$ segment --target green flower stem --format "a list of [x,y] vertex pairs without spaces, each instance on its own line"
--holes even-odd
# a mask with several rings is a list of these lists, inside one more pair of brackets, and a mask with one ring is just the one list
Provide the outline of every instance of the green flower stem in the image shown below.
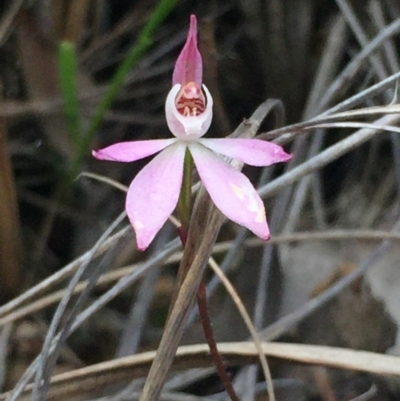
[[182,185],[179,199],[178,204],[178,213],[181,224],[180,233],[184,243],[185,243],[189,228],[191,212],[192,208],[191,197],[192,180],[193,164],[193,159],[188,149],[187,149],[185,154],[184,163],[184,167]]
[[79,145],[81,134],[79,112],[79,107],[77,87],[77,63],[75,45],[72,43],[66,41],[61,43],[59,50],[59,59],[58,70],[60,87],[64,101],[64,107],[68,130],[74,144],[75,150]]

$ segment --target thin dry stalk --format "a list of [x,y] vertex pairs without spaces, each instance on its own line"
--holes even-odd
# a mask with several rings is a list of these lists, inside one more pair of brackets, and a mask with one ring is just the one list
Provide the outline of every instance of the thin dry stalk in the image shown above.
[[1,294],[0,298],[4,301],[7,300],[18,293],[21,282],[22,248],[20,232],[19,218],[17,198],[12,168],[7,146],[7,126],[4,118],[0,118],[0,192],[1,196],[0,203],[0,270]]
[[13,23],[15,22],[15,19],[25,0],[15,0],[17,1],[9,2],[9,6],[7,10],[4,14],[0,22],[0,46],[2,46],[7,39],[13,27]]
[[276,397],[275,396],[271,373],[266,359],[262,349],[262,344],[261,339],[256,329],[251,320],[250,316],[245,307],[237,292],[232,284],[213,258],[210,258],[209,265],[216,275],[221,281],[232,299],[248,329],[253,340],[256,348],[258,350],[259,354],[260,361],[266,382],[268,394],[271,401],[275,401]]

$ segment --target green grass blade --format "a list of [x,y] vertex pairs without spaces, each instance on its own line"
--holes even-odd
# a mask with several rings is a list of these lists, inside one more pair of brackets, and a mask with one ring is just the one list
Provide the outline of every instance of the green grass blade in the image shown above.
[[115,99],[124,82],[127,75],[140,59],[142,55],[152,43],[153,35],[156,30],[167,16],[173,9],[179,0],[161,0],[140,33],[136,42],[116,72],[110,84],[106,93],[100,103],[97,107],[92,118],[89,128],[81,140],[75,161],[71,167],[71,176],[74,177],[79,170],[83,158],[87,153],[107,110],[108,110]]
[[58,69],[59,79],[62,95],[64,102],[64,107],[68,130],[76,149],[78,149],[82,134],[80,130],[80,124],[79,109],[77,87],[77,62],[76,58],[75,45],[69,42],[62,42],[59,49],[59,60]]

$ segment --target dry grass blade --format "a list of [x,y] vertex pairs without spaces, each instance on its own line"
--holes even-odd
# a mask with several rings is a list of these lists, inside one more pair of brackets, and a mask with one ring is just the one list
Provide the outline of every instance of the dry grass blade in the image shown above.
[[[340,116],[337,112],[354,107],[366,100],[381,93],[386,89],[394,85],[400,77],[400,72],[398,72],[347,99],[333,107],[311,120],[304,122],[283,127],[258,135],[258,138],[263,139],[271,139],[279,137],[278,141],[283,144],[289,142],[293,137],[292,132],[295,132],[297,128],[308,127],[312,121],[319,120],[319,122],[325,122],[324,118],[328,118],[335,113]],[[396,104],[382,107],[389,107],[393,106],[396,107]],[[360,110],[366,110],[365,108]],[[352,114],[352,111],[348,112]]]
[[4,327],[0,332],[0,389],[3,389],[6,380],[8,369],[9,343],[10,339],[13,329],[13,325],[9,324]]
[[[377,106],[353,110],[327,115],[320,116],[304,122],[287,126],[285,128],[271,131],[270,132],[261,134],[258,138],[268,139],[272,139],[280,136],[284,133],[293,132],[301,132],[322,127],[326,124],[344,122],[343,120],[362,117],[396,114],[400,114],[400,105],[396,104],[383,106]],[[279,141],[283,141],[280,137]]]
[[[399,128],[395,126],[383,125],[379,125],[371,123],[349,122],[336,122],[338,123],[334,123],[318,124],[314,127],[317,128],[328,128],[326,129],[335,128],[364,128],[376,130],[377,132],[382,131],[389,132],[400,133],[400,129]],[[308,131],[308,129],[304,129],[304,131]]]
[[259,354],[260,361],[264,375],[266,381],[269,400],[274,401],[276,399],[273,386],[271,373],[268,365],[267,361],[263,352],[261,339],[258,333],[251,320],[250,316],[247,311],[237,292],[234,287],[221,269],[212,257],[211,259],[210,257],[209,264],[212,269],[221,281],[235,304],[241,316],[247,327],[254,342],[254,344]]
[[[378,1],[372,0],[369,4],[368,12],[374,24],[378,31],[385,31],[387,23],[384,10],[382,4]],[[400,68],[399,61],[397,57],[397,51],[394,44],[393,38],[389,40],[384,42],[383,49],[385,56],[386,60],[388,61],[388,65],[392,73],[397,72]]]
[[[353,370],[382,375],[400,376],[400,357],[369,352],[352,350],[336,347],[281,343],[274,343],[262,342],[263,353],[267,356],[287,360],[292,362],[323,365],[330,367]],[[135,378],[145,377],[150,366],[157,356],[155,350],[136,355],[105,362],[54,376],[50,385],[47,401],[63,399],[69,399],[75,395],[91,394],[101,388],[110,384],[125,383]],[[235,343],[218,343],[218,349],[229,365],[234,366],[257,363],[259,356],[257,348],[253,342],[239,342]],[[178,347],[172,366],[174,371],[183,369],[209,366],[209,351],[207,343],[198,345]],[[32,390],[32,385],[29,385],[20,397],[18,401],[28,401]],[[0,400],[6,400],[9,393],[0,394]]]
[[[344,118],[363,117],[373,115],[400,114],[400,104],[392,104],[384,106],[376,106],[359,109],[347,111],[339,113],[331,114],[328,118],[339,119]],[[314,120],[320,120],[319,118]]]
[[[288,185],[297,181],[301,178],[321,168],[336,159],[371,139],[377,133],[377,129],[363,128],[339,142],[331,146],[312,158],[284,174],[275,180],[259,189],[259,192],[262,197],[270,196]],[[379,126],[396,124],[400,119],[399,115],[396,114],[383,117],[375,122]]]
[[[61,333],[54,337],[50,351],[50,355],[52,353],[61,337],[61,334],[67,337],[72,333],[86,321],[113,299],[119,294],[129,287],[135,281],[151,268],[157,267],[170,257],[178,249],[180,245],[177,241],[172,241],[164,247],[164,249],[148,261],[141,264],[140,267],[130,274],[122,278],[109,290],[95,301],[77,316],[72,326],[67,333]],[[21,378],[10,394],[9,401],[19,399],[20,395],[23,391],[40,365],[40,357],[37,357],[26,370]]]
[[7,11],[0,22],[0,46],[2,46],[7,39],[13,27],[12,26],[17,15],[24,2],[24,0],[17,0],[13,2],[9,2],[9,7]]
[[[312,315],[317,310],[320,308],[330,300],[337,296],[339,293],[365,274],[389,249],[391,245],[391,239],[386,239],[380,243],[370,255],[369,257],[361,262],[356,269],[349,274],[344,276],[334,284],[317,296],[308,301],[293,312],[283,317],[262,331],[262,338],[266,340],[274,340],[278,338],[308,316]],[[397,231],[400,227],[400,220],[399,218],[393,227],[393,231]]]
[[59,0],[53,2],[52,6],[53,22],[55,26],[55,29],[59,36],[66,40],[74,43],[78,43],[85,29],[85,24],[88,17],[88,13],[90,4],[89,0]]
[[325,93],[328,86],[332,81],[335,74],[337,74],[340,64],[338,61],[342,59],[345,52],[345,45],[348,35],[348,30],[344,19],[342,15],[338,15],[333,19],[329,33],[317,72],[308,96],[306,105],[303,111],[303,116],[307,119],[314,116],[320,108],[320,100]]
[[379,49],[385,42],[389,38],[399,32],[400,26],[400,20],[398,19],[383,30],[369,43],[364,42],[364,45],[362,50],[339,75],[328,89],[320,102],[320,107],[325,108],[337,94],[347,88],[351,83],[355,76],[364,65],[366,59],[371,57],[371,55]]
[[127,186],[123,185],[116,181],[105,176],[93,173],[88,172],[84,172],[79,175],[77,179],[84,177],[90,178],[107,184],[123,192],[127,192],[128,188]]
[[[71,311],[67,312],[67,308],[76,287],[83,276],[86,272],[96,252],[126,217],[125,211],[119,215],[98,240],[92,249],[92,254],[85,263],[81,265],[72,278],[55,313],[45,338],[41,353],[41,358],[40,367],[37,372],[36,379],[36,388],[33,396],[33,400],[44,400],[45,398],[47,384],[50,379],[52,372],[58,358],[58,354],[74,320],[77,315],[89,296],[106,264],[100,263],[96,269],[92,270],[86,286],[73,306]],[[60,337],[55,346],[53,346],[53,341],[57,331],[59,329]],[[52,347],[52,354],[50,357],[50,350]]]
[[1,294],[0,298],[4,301],[17,294],[20,284],[20,271],[22,260],[22,247],[19,226],[18,205],[11,163],[7,149],[7,127],[4,118],[0,118],[0,192],[1,196],[0,205],[0,270]]
[[96,257],[106,252],[128,232],[132,227],[129,225],[122,229],[105,241],[93,256],[91,250],[88,251],[80,257],[69,264],[59,271],[22,294],[18,297],[6,304],[0,307],[0,317],[4,316],[22,305],[27,303],[40,296],[44,293],[48,291],[54,286],[60,283],[71,275],[90,257]]
[[[379,241],[385,239],[389,239],[395,241],[400,241],[400,233],[387,231],[371,230],[334,230],[330,231],[303,232],[281,235],[276,235],[269,240],[269,244],[280,244],[309,241],[340,241],[344,240]],[[21,308],[17,308],[4,316],[0,318],[0,327],[23,318],[55,304],[61,300],[64,294],[65,290],[60,290],[40,298]],[[100,277],[97,284],[97,288],[102,288],[134,272],[140,268],[140,264],[135,264],[122,267]],[[232,249],[233,241],[224,241],[215,245],[213,249],[213,255],[224,253]],[[255,238],[250,238],[243,243],[243,246],[250,247],[260,247],[265,245],[265,241]],[[179,262],[182,258],[183,253],[180,251],[173,254],[165,263],[166,264]],[[75,289],[74,294],[80,294],[87,286],[87,281],[81,281]]]

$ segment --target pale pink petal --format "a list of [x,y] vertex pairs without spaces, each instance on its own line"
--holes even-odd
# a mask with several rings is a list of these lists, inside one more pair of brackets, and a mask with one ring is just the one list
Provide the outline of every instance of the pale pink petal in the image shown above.
[[211,95],[205,85],[202,86],[207,100],[206,108],[203,113],[202,113],[197,116],[184,116],[178,112],[175,103],[175,99],[181,87],[182,86],[177,84],[172,87],[167,97],[165,107],[166,118],[168,126],[173,135],[182,140],[191,140],[196,139],[204,135],[209,129],[212,120],[213,110],[212,112],[213,104],[213,100]]
[[269,230],[266,219],[264,205],[261,199],[247,177],[209,150],[201,145],[196,143],[190,143],[189,148],[194,160],[199,175],[216,206],[230,219],[235,222],[246,227],[259,237],[266,240],[270,237]]
[[291,154],[286,153],[282,147],[273,143],[257,139],[228,138],[214,139],[210,139],[202,138],[199,142],[211,150],[231,158],[236,159],[253,166],[268,166],[275,163],[288,161],[292,158]]
[[138,141],[120,142],[105,148],[92,152],[93,156],[100,160],[106,160],[122,162],[131,162],[142,159],[146,157],[154,154],[174,143],[177,139],[170,139],[150,140]]
[[184,85],[189,82],[194,82],[201,86],[202,82],[202,59],[197,46],[197,21],[195,15],[191,15],[190,20],[190,26],[185,45],[184,46],[176,62],[173,74],[173,85],[178,84]]
[[141,250],[145,250],[153,240],[155,236],[162,227],[177,205],[182,182],[184,157],[186,146],[177,142],[164,150],[158,155],[138,173],[132,182],[128,190],[126,201],[126,212],[135,231],[138,248]]

